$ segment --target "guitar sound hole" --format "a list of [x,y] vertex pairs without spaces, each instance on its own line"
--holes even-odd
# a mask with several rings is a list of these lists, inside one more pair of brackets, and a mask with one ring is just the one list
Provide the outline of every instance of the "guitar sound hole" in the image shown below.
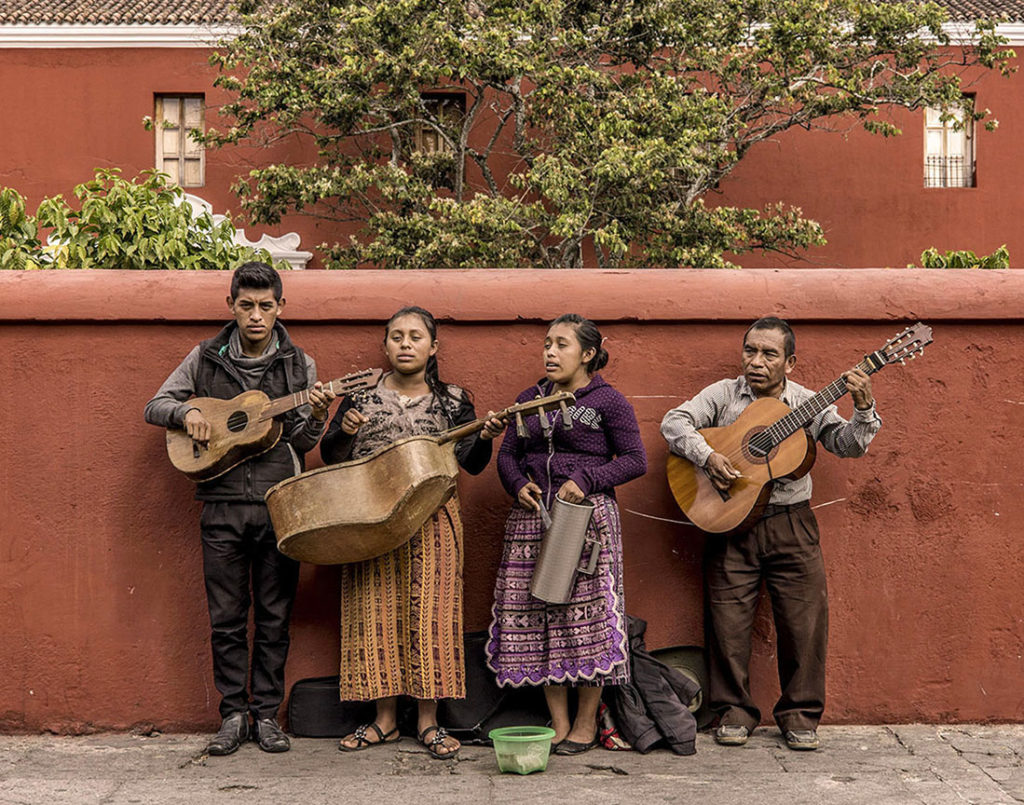
[[771,444],[770,436],[761,435],[769,426],[758,426],[749,430],[743,441],[742,448],[745,459],[753,464],[763,464],[772,458],[777,451],[778,446]]
[[763,458],[770,452],[771,444],[762,438],[753,438],[747,444],[747,449],[750,454],[751,455],[757,458]]
[[236,411],[229,416],[227,420],[227,426],[230,432],[239,432],[245,429],[248,423],[249,419],[248,415],[242,411]]

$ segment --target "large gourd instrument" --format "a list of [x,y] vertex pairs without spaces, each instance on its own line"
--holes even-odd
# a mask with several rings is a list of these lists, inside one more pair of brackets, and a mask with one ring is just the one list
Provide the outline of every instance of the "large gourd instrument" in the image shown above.
[[[324,565],[358,562],[387,553],[410,539],[455,492],[458,467],[454,452],[456,442],[481,430],[490,417],[461,425],[434,436],[416,436],[400,440],[366,457],[309,471],[276,484],[265,497],[281,552],[300,561]],[[523,413],[537,410],[543,415],[545,407],[563,406],[563,421],[571,421],[565,406],[576,399],[569,391],[514,405],[494,415],[499,418],[514,417],[521,432]]]

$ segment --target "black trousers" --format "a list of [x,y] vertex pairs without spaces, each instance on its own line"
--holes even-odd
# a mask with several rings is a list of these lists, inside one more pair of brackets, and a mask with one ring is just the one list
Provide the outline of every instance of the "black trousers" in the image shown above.
[[816,519],[807,503],[791,507],[770,506],[751,530],[725,537],[709,536],[705,555],[706,633],[709,669],[709,703],[723,724],[738,724],[752,729],[760,723],[761,715],[750,694],[749,673],[752,628],[763,580],[769,592],[777,635],[778,674],[782,693],[772,713],[781,730],[816,728],[825,707],[825,665],[828,629],[828,606],[826,580]]
[[[258,718],[275,717],[284,697],[284,669],[289,646],[289,622],[298,582],[299,563],[279,553],[266,505],[259,503],[235,502],[206,502],[201,516],[204,574],[212,632],[211,637],[215,685],[221,696],[220,713],[222,717],[249,709]],[[248,624],[250,604],[253,612],[254,627],[250,689],[246,682],[249,675]]]

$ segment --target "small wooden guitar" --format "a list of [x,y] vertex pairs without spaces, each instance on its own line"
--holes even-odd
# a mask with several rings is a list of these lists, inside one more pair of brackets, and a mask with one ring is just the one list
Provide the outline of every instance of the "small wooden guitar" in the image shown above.
[[[724,454],[741,474],[726,491],[718,489],[705,469],[673,454],[668,456],[667,471],[669,485],[676,502],[691,521],[705,532],[723,534],[746,529],[759,519],[769,500],[774,480],[800,478],[811,470],[816,454],[815,443],[805,427],[820,413],[847,393],[845,382],[842,376],[793,410],[779,399],[766,397],[755,399],[731,425],[704,429],[698,431],[716,452]],[[889,341],[880,349],[868,355],[855,367],[870,375],[887,365],[915,358],[932,340],[931,327],[917,323]]]
[[[272,400],[264,392],[257,390],[246,391],[229,400],[202,397],[188,400],[190,407],[198,409],[211,425],[211,435],[208,444],[196,443],[183,429],[168,429],[166,435],[167,453],[174,467],[196,482],[211,480],[223,474],[244,461],[274,448],[282,435],[282,423],[276,417],[309,402],[309,389]],[[377,385],[383,370],[373,369],[350,374],[323,385],[339,396]]]

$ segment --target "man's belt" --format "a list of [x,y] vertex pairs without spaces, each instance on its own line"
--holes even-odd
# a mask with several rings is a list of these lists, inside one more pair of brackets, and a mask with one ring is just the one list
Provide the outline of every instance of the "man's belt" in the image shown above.
[[782,513],[794,511],[810,507],[809,499],[792,504],[771,504],[767,505],[762,514],[762,518],[771,517]]

